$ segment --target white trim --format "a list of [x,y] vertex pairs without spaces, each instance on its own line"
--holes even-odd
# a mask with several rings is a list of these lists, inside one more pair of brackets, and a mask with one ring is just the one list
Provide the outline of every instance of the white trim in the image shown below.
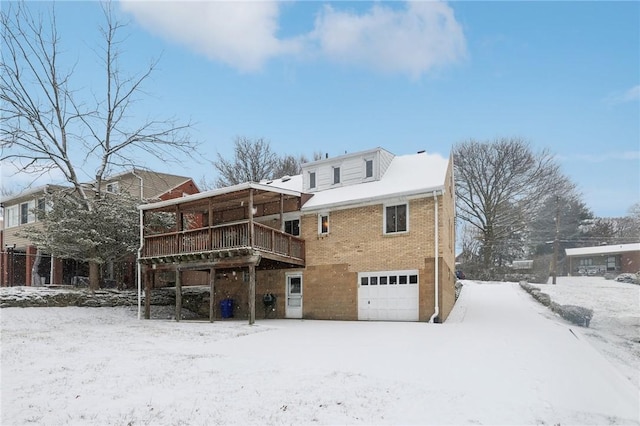
[[[317,169],[312,169],[307,171],[306,170],[307,176],[307,180],[305,183],[306,188],[309,190],[317,190],[318,188],[318,174]],[[312,173],[314,176],[314,184],[315,185],[311,186],[311,177]]]
[[[331,230],[330,225],[330,216],[329,212],[322,212],[317,214],[317,226],[318,234],[321,235],[327,235],[329,234]],[[325,217],[326,215],[327,221],[327,232],[323,232],[322,230],[323,222],[322,218]]]
[[407,201],[432,197],[434,191],[438,193],[438,195],[442,195],[446,192],[443,187],[437,187],[432,189],[402,192],[391,194],[387,194],[379,196],[369,197],[358,201],[348,200],[330,203],[309,207],[305,205],[302,206],[300,211],[303,213],[312,213],[320,211],[329,210],[334,211],[381,204],[382,203],[392,204],[392,200],[397,200],[401,199]]
[[[295,272],[285,272],[285,318],[301,319],[303,316],[304,292],[304,283],[303,274],[300,270]],[[289,283],[291,278],[300,278],[300,307],[289,307]]]
[[[383,231],[383,235],[401,235],[409,233],[410,229],[409,225],[410,221],[410,210],[408,201],[401,201],[396,203],[390,202],[383,204],[383,221],[382,225]],[[402,231],[387,232],[387,207],[396,207],[402,205],[406,206],[406,217],[405,222],[406,230]]]
[[[363,182],[367,182],[372,181],[376,179],[376,162],[374,157],[372,156],[368,156],[363,158],[363,163],[362,178]],[[372,164],[372,173],[371,177],[366,175],[367,169],[367,162],[369,162],[369,160]]]
[[[342,185],[342,163],[338,164],[336,164],[331,166],[331,186],[334,187]],[[335,178],[336,170],[338,170],[338,182],[335,181]]]

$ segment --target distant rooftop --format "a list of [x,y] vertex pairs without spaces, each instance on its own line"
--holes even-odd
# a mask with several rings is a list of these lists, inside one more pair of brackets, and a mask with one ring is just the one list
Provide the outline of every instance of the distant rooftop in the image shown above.
[[577,256],[605,254],[613,254],[636,251],[640,251],[640,242],[638,243],[623,244],[613,245],[605,245],[589,247],[573,248],[565,250],[567,256]]

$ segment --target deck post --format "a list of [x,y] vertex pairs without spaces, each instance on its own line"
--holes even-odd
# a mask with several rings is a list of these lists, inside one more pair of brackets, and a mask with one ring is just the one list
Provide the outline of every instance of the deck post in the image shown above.
[[176,322],[179,322],[181,318],[182,304],[182,300],[181,271],[178,267],[176,270],[176,280],[175,284],[176,300],[176,307],[175,316]]
[[254,211],[253,213],[254,205],[254,194],[253,189],[252,187],[249,191],[249,246],[252,247],[254,246]]
[[216,268],[209,268],[209,322],[214,322],[216,317],[216,313],[215,308],[216,305],[214,301],[214,286],[216,278]]
[[145,281],[144,279],[145,291],[145,298],[144,319],[150,319],[151,295],[152,283],[155,276],[155,271],[151,270],[147,270],[144,275]]
[[256,264],[252,263],[248,265],[249,271],[249,299],[248,297],[249,303],[249,325],[253,325],[255,322],[255,294],[256,280],[255,265]]
[[281,231],[285,229],[284,222],[284,194],[281,193],[279,198],[280,204],[279,221],[280,219],[280,229]]

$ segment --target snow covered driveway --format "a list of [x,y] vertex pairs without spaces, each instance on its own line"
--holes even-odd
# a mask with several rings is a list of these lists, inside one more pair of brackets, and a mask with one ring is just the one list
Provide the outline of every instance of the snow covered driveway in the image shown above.
[[137,321],[133,310],[126,308],[10,308],[0,310],[2,330],[1,398],[2,424],[100,425],[327,424],[640,424],[639,390],[595,350],[582,335],[582,329],[546,315],[545,309],[514,284],[476,284],[467,282],[450,320],[446,324],[272,320],[249,326],[243,321],[207,322]]

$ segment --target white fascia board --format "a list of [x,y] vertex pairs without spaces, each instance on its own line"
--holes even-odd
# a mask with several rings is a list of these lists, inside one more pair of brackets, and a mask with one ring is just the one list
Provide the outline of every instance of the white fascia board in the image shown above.
[[446,189],[442,186],[432,188],[382,195],[356,200],[351,200],[332,203],[327,203],[311,207],[302,206],[301,211],[303,214],[310,213],[314,213],[341,210],[368,206],[382,204],[391,200],[401,199],[410,200],[432,197],[434,192],[439,196],[443,195]]
[[246,182],[243,183],[227,187],[215,189],[191,195],[185,197],[181,197],[159,202],[144,204],[138,206],[138,210],[150,210],[184,203],[209,198],[217,195],[221,195],[253,188],[254,189],[301,197],[301,192],[279,188],[263,184]]

